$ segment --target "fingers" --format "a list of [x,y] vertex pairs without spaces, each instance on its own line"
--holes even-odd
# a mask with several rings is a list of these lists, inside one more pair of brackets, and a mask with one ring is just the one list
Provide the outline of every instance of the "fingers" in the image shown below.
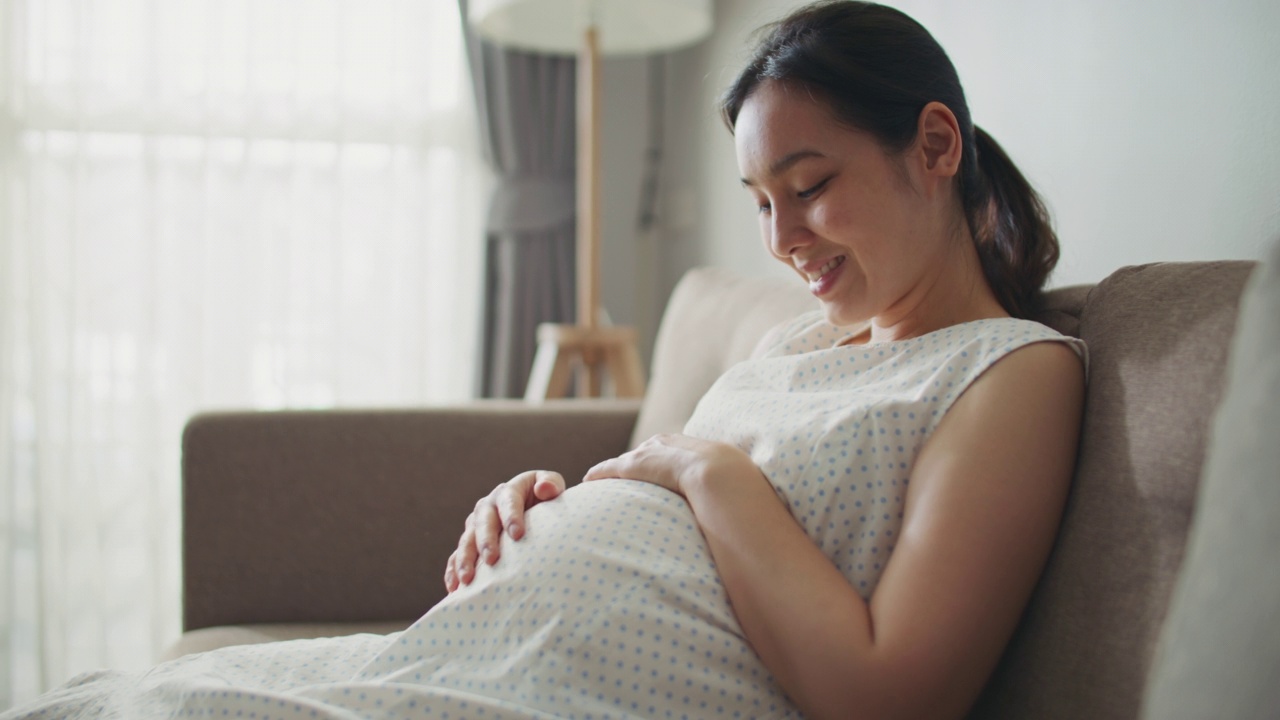
[[615,458],[598,463],[585,474],[584,481],[591,481],[615,478],[645,482],[662,487],[684,497],[686,479],[699,471],[707,463],[709,443],[677,435],[657,435],[645,441],[633,449]]
[[539,502],[550,500],[560,495],[565,490],[565,480],[560,474],[552,471],[539,470],[522,473],[507,483],[499,486],[491,495],[494,501],[501,525],[512,539],[517,540],[523,537],[525,528],[524,515],[527,508]]
[[446,569],[444,575],[444,582],[448,593],[452,593],[461,585],[455,568],[455,564],[457,555],[457,550],[451,554],[446,563]]
[[584,481],[590,481],[604,479],[630,477],[635,473],[631,472],[635,465],[633,457],[639,448],[621,456],[600,462],[588,470],[584,477]]
[[[473,547],[479,560],[491,565],[497,561],[499,553],[500,535],[502,523],[492,495],[478,502],[472,514],[474,531]],[[499,493],[496,488],[494,494]]]
[[533,490],[536,498],[541,501],[545,501],[553,499],[565,491],[566,485],[565,479],[560,473],[552,471],[536,471],[537,477]]
[[535,497],[538,471],[528,471],[518,475],[510,481],[498,486],[490,496],[493,501],[501,525],[512,539],[517,540],[523,536],[523,518],[526,505]]
[[613,477],[608,468],[615,464],[611,461],[603,461],[590,468],[583,477],[583,482],[588,482],[606,478]]
[[444,576],[444,582],[448,593],[452,593],[462,586],[469,583],[474,577],[477,554],[476,541],[476,513],[474,512],[466,518],[464,532],[459,536],[458,544],[447,560]]
[[446,562],[444,581],[449,593],[474,580],[477,562],[496,563],[500,556],[501,535],[504,529],[514,541],[522,538],[525,530],[524,515],[527,508],[540,502],[554,499],[564,492],[566,484],[562,475],[557,472],[539,470],[524,472],[507,482],[499,485],[487,496],[477,502],[474,510],[468,517],[457,547]]
[[677,436],[666,434],[659,434],[646,439],[634,448],[618,456],[601,462],[590,468],[584,477],[584,481],[614,478],[630,478],[642,469],[645,459],[662,450],[664,446],[670,445],[676,440]]
[[475,521],[475,513],[467,517],[465,529],[459,539],[457,548],[451,557],[450,562],[458,581],[462,586],[474,579],[475,566],[477,555]]

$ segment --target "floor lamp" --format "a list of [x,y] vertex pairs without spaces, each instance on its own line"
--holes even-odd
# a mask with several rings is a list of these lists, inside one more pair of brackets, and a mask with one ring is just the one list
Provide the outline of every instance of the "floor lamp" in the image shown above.
[[601,395],[602,371],[608,371],[618,397],[640,397],[645,387],[634,328],[598,325],[599,294],[599,58],[601,54],[635,54],[671,50],[694,42],[711,32],[711,0],[469,0],[468,20],[485,39],[517,49],[555,54],[578,54],[577,101],[578,105],[577,174],[577,321],[575,325],[543,324],[538,329],[538,347],[525,398],[535,400],[566,396],[575,365],[583,371],[579,394],[592,398]]

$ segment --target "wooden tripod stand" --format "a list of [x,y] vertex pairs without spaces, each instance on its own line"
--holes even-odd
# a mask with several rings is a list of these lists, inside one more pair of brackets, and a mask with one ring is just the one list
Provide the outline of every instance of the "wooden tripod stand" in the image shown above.
[[641,397],[644,391],[644,378],[633,327],[599,326],[597,319],[599,303],[599,207],[598,188],[599,166],[599,52],[597,30],[593,24],[586,29],[583,49],[578,58],[578,148],[577,309],[578,321],[576,325],[543,324],[538,327],[538,347],[525,396],[527,402],[566,396],[574,369],[582,370],[578,396],[599,397],[602,391],[602,371],[608,371],[618,397]]
[[602,392],[603,371],[607,371],[613,382],[615,394],[619,397],[642,397],[644,390],[644,378],[636,343],[635,329],[627,327],[607,327],[585,328],[574,325],[561,325],[546,323],[538,327],[539,345],[525,397],[529,402],[566,396],[574,369],[580,369],[582,373],[578,395],[585,397],[599,397]]

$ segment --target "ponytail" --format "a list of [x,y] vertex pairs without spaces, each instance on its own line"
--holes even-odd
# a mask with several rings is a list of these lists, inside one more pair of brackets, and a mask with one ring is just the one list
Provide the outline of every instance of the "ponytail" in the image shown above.
[[1042,287],[1059,259],[1059,243],[1042,200],[997,142],[976,124],[973,128],[975,157],[969,156],[969,171],[962,170],[961,197],[986,280],[1006,312],[1015,317],[1030,318],[1040,310],[1043,298]]

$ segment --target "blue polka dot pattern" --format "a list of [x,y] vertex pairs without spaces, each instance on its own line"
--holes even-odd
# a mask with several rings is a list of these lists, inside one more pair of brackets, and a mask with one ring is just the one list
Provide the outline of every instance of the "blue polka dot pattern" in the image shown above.
[[504,546],[504,558],[494,567],[482,566],[475,581],[437,606],[362,670],[357,679],[429,684],[539,709],[559,717],[671,717],[711,718],[798,717],[747,643],[730,606],[693,515],[682,498],[657,486],[629,480],[605,480],[570,488],[558,500],[533,507],[527,516],[527,538]]
[[[697,523],[683,499],[655,485],[625,480],[605,480],[569,488],[559,499],[535,506],[527,514],[525,540],[504,544],[500,563],[479,568],[475,582],[448,597],[402,633],[226,648],[165,663],[145,674],[106,672],[79,677],[33,704],[0,718],[105,717],[207,717],[285,720],[316,718],[573,718],[796,718],[800,716],[755,655],[734,616]],[[1035,323],[1008,319],[971,322],[907,341],[864,346],[840,345],[850,335],[812,315],[799,318],[763,356],[734,366],[707,392],[685,429],[688,434],[735,443],[752,456],[811,538],[865,598],[871,595],[897,540],[913,458],[948,409],[970,383],[1000,358],[1028,343],[1063,340],[1084,354],[1084,345]]]
[[781,339],[761,357],[734,365],[702,398],[684,432],[732,443],[750,454],[808,534],[865,599],[870,597],[897,541],[913,459],[951,405],[970,384],[1000,358],[1028,344],[1046,341],[1065,342],[1086,358],[1084,343],[1035,322],[1006,318],[967,322],[911,339],[868,345],[842,344],[854,334],[826,323],[820,312],[801,316],[779,335]]

